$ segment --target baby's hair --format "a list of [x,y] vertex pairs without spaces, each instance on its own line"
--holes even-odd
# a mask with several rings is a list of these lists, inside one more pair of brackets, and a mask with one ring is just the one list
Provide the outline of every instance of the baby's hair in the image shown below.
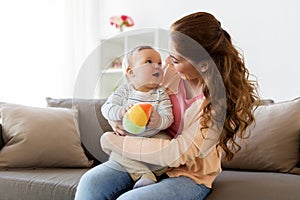
[[142,50],[149,49],[155,50],[154,49],[154,48],[150,46],[144,45],[142,46],[138,46],[131,50],[126,54],[125,54],[122,65],[122,69],[124,74],[126,74],[126,69],[127,71],[128,66],[132,65],[132,56],[136,53]]

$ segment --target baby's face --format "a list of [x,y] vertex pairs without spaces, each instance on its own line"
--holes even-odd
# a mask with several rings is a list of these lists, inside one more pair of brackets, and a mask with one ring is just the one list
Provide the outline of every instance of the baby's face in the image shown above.
[[130,78],[130,81],[137,90],[141,91],[145,91],[145,92],[158,87],[162,81],[163,77],[163,73],[161,57],[160,54],[156,51],[152,49],[143,49],[133,54],[131,58],[131,64],[132,64],[127,72]]

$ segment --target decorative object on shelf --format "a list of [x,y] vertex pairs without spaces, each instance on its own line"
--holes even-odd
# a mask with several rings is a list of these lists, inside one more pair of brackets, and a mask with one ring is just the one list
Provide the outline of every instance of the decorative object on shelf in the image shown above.
[[120,57],[119,57],[114,60],[113,61],[111,65],[111,68],[116,68],[120,69],[122,66],[122,61]]
[[132,18],[126,15],[122,15],[120,16],[114,16],[110,17],[110,24],[113,25],[122,32],[123,30],[124,25],[126,27],[132,27],[134,24],[134,22]]

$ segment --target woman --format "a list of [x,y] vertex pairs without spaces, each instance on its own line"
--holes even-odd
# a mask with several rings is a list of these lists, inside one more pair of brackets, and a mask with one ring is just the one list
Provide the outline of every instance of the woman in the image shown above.
[[169,91],[173,106],[174,122],[167,132],[175,138],[173,140],[166,140],[155,138],[144,138],[128,136],[122,136],[124,133],[119,123],[110,122],[116,134],[112,133],[105,133],[101,139],[102,148],[108,153],[112,151],[120,154],[124,157],[160,166],[168,166],[169,170],[159,178],[161,180],[154,184],[132,190],[133,182],[128,174],[122,167],[113,161],[109,161],[92,169],[83,176],[79,184],[76,196],[76,200],[101,199],[165,199],[205,199],[211,190],[213,181],[221,171],[221,163],[222,151],[226,152],[224,156],[227,160],[231,160],[240,147],[235,142],[236,137],[242,138],[247,126],[254,121],[252,109],[256,98],[255,91],[255,84],[248,80],[249,74],[240,55],[233,45],[229,34],[222,28],[220,23],[213,15],[203,12],[197,12],[184,17],[172,24],[170,36],[170,54],[167,60],[168,67],[165,84]]

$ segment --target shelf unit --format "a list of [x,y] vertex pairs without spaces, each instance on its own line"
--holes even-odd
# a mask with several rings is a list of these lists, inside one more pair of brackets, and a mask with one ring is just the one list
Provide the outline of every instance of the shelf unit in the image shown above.
[[101,73],[96,90],[96,97],[101,98],[107,98],[118,86],[123,80],[122,68],[112,68],[112,64],[116,58],[121,58],[121,61],[125,54],[137,46],[144,45],[149,45],[158,50],[161,54],[163,60],[167,57],[168,41],[168,31],[162,29],[156,28],[148,28],[146,29],[141,29],[130,31],[123,32],[114,37],[101,40],[100,49],[100,61]]

